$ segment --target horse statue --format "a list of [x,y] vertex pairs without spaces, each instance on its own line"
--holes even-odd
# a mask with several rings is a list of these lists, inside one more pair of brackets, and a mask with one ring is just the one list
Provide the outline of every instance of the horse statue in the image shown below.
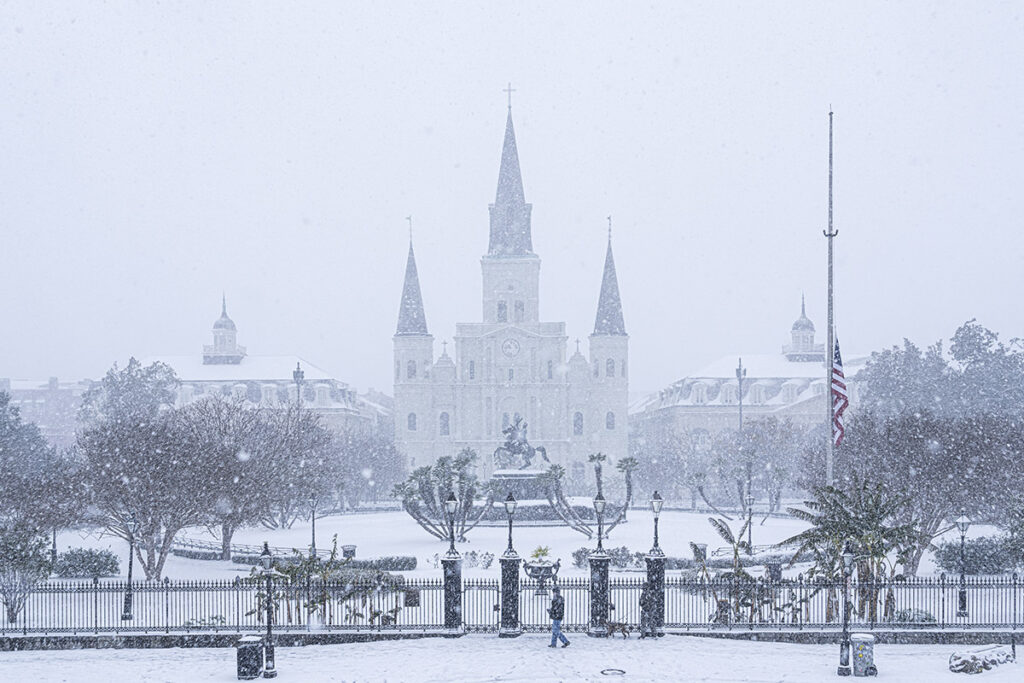
[[533,458],[539,453],[545,462],[551,463],[543,446],[533,447],[527,442],[527,425],[517,413],[513,420],[503,431],[505,438],[505,443],[494,451],[494,461],[497,469],[509,469],[517,466],[521,470],[529,469],[532,465]]

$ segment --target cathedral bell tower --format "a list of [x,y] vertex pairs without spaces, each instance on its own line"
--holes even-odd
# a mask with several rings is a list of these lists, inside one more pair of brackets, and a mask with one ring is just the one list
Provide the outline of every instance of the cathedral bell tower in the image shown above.
[[540,258],[533,252],[531,226],[532,205],[525,202],[525,198],[510,107],[509,106],[495,202],[489,206],[490,228],[488,253],[481,259],[483,282],[483,323],[537,323],[539,319],[539,284]]

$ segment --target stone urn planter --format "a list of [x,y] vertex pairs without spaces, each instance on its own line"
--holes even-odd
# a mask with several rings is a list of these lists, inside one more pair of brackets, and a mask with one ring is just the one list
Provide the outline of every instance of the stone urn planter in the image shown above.
[[[542,596],[548,594],[547,585],[557,581],[557,574],[560,568],[560,559],[553,563],[547,559],[547,554],[546,549],[538,548],[531,557],[531,561],[524,562],[524,569],[528,577],[538,581],[538,587],[534,595]],[[542,550],[546,552],[538,552]]]

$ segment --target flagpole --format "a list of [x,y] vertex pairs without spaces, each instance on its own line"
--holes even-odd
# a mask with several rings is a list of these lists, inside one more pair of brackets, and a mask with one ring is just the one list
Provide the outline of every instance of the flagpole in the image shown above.
[[838,234],[838,230],[833,230],[833,112],[829,111],[829,118],[828,225],[828,230],[823,232],[827,239],[828,246],[827,323],[826,370],[826,388],[825,395],[827,406],[827,421],[826,484],[831,487],[834,483],[834,445],[834,408],[832,392],[834,345],[833,290],[833,238]]

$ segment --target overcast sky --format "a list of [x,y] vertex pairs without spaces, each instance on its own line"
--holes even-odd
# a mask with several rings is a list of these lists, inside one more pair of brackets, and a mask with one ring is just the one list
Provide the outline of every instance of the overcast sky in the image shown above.
[[391,390],[391,353],[408,240],[405,216],[410,213],[428,324],[438,343],[452,337],[456,321],[480,321],[480,257],[487,250],[488,204],[494,201],[509,81],[527,201],[533,204],[533,247],[541,258],[541,314],[584,340],[593,329],[609,214],[631,353],[631,392],[657,389],[724,354],[775,352],[785,342],[803,291],[821,342],[825,332],[828,110],[835,110],[836,317],[844,353],[869,352],[910,338],[923,344],[948,335],[971,316],[1007,337],[1024,336],[1019,293],[1023,281],[1024,23],[1021,3],[590,3],[31,2],[0,2],[0,378],[95,377],[130,356],[199,353],[219,312],[222,290],[249,354],[297,353],[356,387]]

